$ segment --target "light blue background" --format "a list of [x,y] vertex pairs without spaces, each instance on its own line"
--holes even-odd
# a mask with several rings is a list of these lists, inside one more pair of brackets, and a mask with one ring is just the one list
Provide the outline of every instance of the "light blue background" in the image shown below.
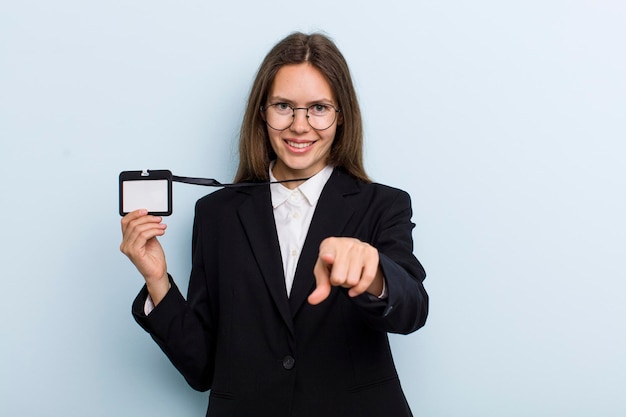
[[[626,3],[617,0],[401,1],[228,2],[25,0],[0,4],[0,164],[1,192],[0,405],[0,416],[202,416],[208,394],[193,392],[130,316],[130,303],[142,284],[140,277],[119,250],[120,236],[116,177],[121,170],[170,168],[175,174],[232,180],[236,164],[236,139],[244,104],[255,71],[269,47],[292,30],[323,30],[335,39],[351,66],[366,120],[366,165],[374,180],[406,189],[413,197],[416,253],[428,270],[427,287],[431,297],[431,314],[426,327],[413,335],[391,337],[396,360],[408,399],[416,415],[427,417],[492,416],[626,416],[626,342],[625,223]],[[164,242],[170,271],[184,289],[187,285],[193,204],[207,189],[177,183],[174,192],[174,210]]]

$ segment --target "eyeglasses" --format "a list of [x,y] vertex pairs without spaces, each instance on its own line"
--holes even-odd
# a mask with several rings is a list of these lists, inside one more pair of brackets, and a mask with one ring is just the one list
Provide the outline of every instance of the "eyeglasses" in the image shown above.
[[295,119],[295,110],[306,110],[307,121],[312,128],[319,131],[328,129],[332,126],[337,118],[337,114],[341,110],[329,104],[314,104],[308,107],[294,107],[287,103],[274,103],[266,106],[262,106],[261,110],[264,116],[264,120],[272,129],[280,131],[285,130],[291,126]]

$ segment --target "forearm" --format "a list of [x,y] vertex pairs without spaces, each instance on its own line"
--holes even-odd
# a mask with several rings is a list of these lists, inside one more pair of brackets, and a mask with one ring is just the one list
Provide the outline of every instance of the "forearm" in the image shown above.
[[208,328],[202,324],[201,320],[190,309],[189,305],[173,281],[170,281],[172,286],[160,303],[148,315],[144,314],[145,301],[149,294],[145,285],[133,303],[132,312],[137,323],[148,332],[174,365],[194,389],[203,391],[210,388],[213,371],[213,339]]
[[385,255],[381,255],[381,268],[384,272],[386,297],[380,299],[368,293],[352,299],[362,312],[365,319],[372,327],[384,332],[407,334],[419,329],[425,323],[428,311],[428,296],[422,284],[423,275],[418,273],[413,275]]

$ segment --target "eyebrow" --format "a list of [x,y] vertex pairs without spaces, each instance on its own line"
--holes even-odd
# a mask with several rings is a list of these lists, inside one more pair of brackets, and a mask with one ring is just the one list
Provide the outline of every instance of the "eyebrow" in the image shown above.
[[[268,97],[268,102],[273,103],[283,102],[286,103],[294,105],[295,101],[286,98],[282,96],[270,96],[272,97]],[[312,100],[305,104],[307,107],[318,103],[330,104],[335,105],[335,101],[331,99],[327,98],[319,98],[321,99]]]

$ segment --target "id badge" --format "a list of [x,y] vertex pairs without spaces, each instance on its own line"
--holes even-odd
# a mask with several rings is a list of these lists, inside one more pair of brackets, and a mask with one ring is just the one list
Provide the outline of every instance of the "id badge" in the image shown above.
[[124,171],[119,174],[119,212],[121,216],[138,209],[146,209],[150,215],[167,216],[172,215],[172,174],[170,170],[144,170],[140,171]]

